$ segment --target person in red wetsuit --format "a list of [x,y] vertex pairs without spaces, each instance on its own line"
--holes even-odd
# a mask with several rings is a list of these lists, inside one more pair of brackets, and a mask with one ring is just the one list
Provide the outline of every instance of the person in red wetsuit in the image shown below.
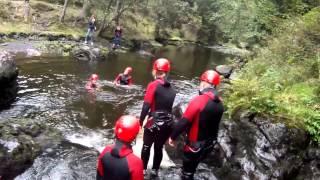
[[218,135],[219,126],[224,110],[223,106],[222,101],[217,92],[216,87],[220,82],[220,77],[218,73],[212,70],[208,70],[202,74],[201,79],[200,87],[199,96],[192,99],[183,115],[182,119],[178,121],[169,139],[169,145],[174,146],[174,140],[183,132],[187,129],[187,141],[185,142],[183,163],[182,172],[182,179],[192,179],[197,167],[201,160],[202,160],[212,151]]
[[143,161],[144,169],[146,171],[149,160],[151,145],[154,144],[154,156],[152,169],[151,174],[153,176],[157,176],[158,172],[162,159],[162,149],[164,144],[167,140],[171,132],[173,123],[172,116],[172,108],[176,94],[170,83],[167,79],[168,74],[170,70],[170,63],[168,59],[161,58],[154,61],[152,73],[155,80],[148,84],[144,98],[144,101],[140,117],[140,125],[142,126],[146,116],[148,115],[148,121],[144,127],[143,144],[141,155]]
[[140,129],[139,121],[135,116],[126,115],[119,118],[116,123],[115,128],[115,135],[116,139],[115,144],[106,147],[98,157],[97,166],[97,174],[96,179],[99,180],[144,180],[143,171],[143,164],[141,159],[134,155],[131,144],[135,139]]
[[98,88],[97,81],[99,80],[99,76],[96,74],[92,74],[89,79],[89,80],[86,85],[85,88],[88,90],[93,90]]
[[124,71],[124,72],[119,74],[114,81],[114,84],[117,85],[131,85],[132,83],[132,78],[131,74],[133,70],[132,67],[127,67]]

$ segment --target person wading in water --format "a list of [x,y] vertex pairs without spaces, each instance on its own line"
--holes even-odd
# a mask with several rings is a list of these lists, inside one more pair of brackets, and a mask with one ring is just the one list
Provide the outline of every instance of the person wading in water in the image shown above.
[[119,85],[131,85],[132,83],[132,78],[131,74],[133,70],[132,67],[127,67],[124,71],[124,72],[119,74],[114,81],[114,84],[118,86]]

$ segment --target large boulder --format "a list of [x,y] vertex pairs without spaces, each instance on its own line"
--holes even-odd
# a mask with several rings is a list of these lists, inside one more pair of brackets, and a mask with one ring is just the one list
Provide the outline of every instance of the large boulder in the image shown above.
[[3,51],[1,52],[0,50],[0,109],[1,109],[9,105],[15,98],[17,94],[17,80],[18,72],[15,61],[13,59],[8,52]]
[[[289,127],[282,123],[277,122],[275,119],[269,117],[255,116],[251,114],[243,114],[235,121],[227,121],[222,123],[219,135],[219,146],[216,147],[216,154],[212,155],[211,161],[219,162],[221,163],[215,165],[214,171],[217,177],[229,179],[295,179],[303,172],[305,176],[315,177],[319,170],[316,164],[306,163],[305,158],[307,151],[308,153],[309,138],[305,131],[301,130],[301,129]],[[318,171],[302,171],[310,166],[314,169],[318,169]],[[316,161],[315,156],[309,161]],[[234,178],[234,174],[242,178]]]
[[16,176],[20,174],[32,165],[34,159],[44,151],[51,148],[55,147],[61,143],[62,135],[54,129],[48,127],[42,123],[28,119],[13,119],[0,122],[0,176],[4,179],[12,179]]
[[233,67],[229,65],[218,65],[216,68],[216,70],[219,74],[224,76],[225,78],[229,78],[229,77],[231,74],[233,70]]
[[105,48],[100,47],[96,47],[84,45],[76,47],[71,52],[73,57],[78,60],[85,61],[91,61],[104,60],[106,57],[108,53],[108,50]]

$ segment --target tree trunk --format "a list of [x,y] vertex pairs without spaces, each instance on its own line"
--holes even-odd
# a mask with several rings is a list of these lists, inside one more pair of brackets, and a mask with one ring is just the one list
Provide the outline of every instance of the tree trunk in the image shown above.
[[96,34],[97,36],[101,36],[100,35],[106,28],[107,26],[108,28],[108,24],[106,22],[107,16],[110,11],[112,3],[113,3],[113,0],[110,0],[107,8],[105,8],[103,20],[101,25],[99,29]]
[[122,3],[121,0],[117,0],[116,7],[116,12],[115,21],[116,25],[119,25],[120,13]]
[[30,5],[29,0],[25,0],[24,16],[24,20],[26,23],[29,19],[30,9]]
[[83,5],[78,17],[77,16],[74,22],[73,21],[73,26],[76,26],[78,22],[85,20],[85,18],[87,15],[87,11],[90,5],[90,1],[88,0],[84,0],[83,3]]
[[64,3],[64,5],[62,13],[60,17],[60,22],[63,22],[64,20],[64,16],[65,18],[66,11],[68,4],[68,0],[65,0]]

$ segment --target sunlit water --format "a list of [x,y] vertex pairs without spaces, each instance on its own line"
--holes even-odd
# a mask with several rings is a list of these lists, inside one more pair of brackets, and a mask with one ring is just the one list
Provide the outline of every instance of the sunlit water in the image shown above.
[[[56,58],[50,59],[44,58],[21,60],[17,62],[20,71],[18,80],[19,86],[18,96],[15,103],[8,109],[0,112],[0,119],[17,118],[31,118],[61,130],[66,140],[60,147],[52,149],[48,148],[41,156],[36,159],[32,167],[15,179],[94,179],[96,172],[96,156],[93,151],[100,151],[108,144],[113,142],[113,128],[115,120],[123,114],[130,114],[139,116],[143,101],[144,90],[147,84],[152,80],[150,72],[152,67],[153,58],[145,57],[133,52],[110,55],[107,60],[100,62],[80,62],[72,59]],[[178,93],[174,105],[181,103],[185,105],[197,92],[198,76],[205,70],[224,63],[227,57],[212,50],[194,47],[185,47],[181,48],[167,47],[155,51],[155,56],[169,58],[172,62],[172,71],[169,77]],[[134,83],[133,87],[114,87],[112,83],[117,74],[123,71],[126,66],[133,66],[133,73]],[[101,90],[94,92],[87,92],[84,87],[88,78],[92,73],[97,73],[100,77]],[[166,152],[161,166],[165,169],[171,167],[176,168],[180,166],[172,161],[175,157],[169,158]],[[175,173],[169,174],[162,172],[159,179],[171,179],[179,176]],[[139,156],[142,142],[140,134],[134,149]],[[210,169],[203,169],[199,172],[210,173]]]

